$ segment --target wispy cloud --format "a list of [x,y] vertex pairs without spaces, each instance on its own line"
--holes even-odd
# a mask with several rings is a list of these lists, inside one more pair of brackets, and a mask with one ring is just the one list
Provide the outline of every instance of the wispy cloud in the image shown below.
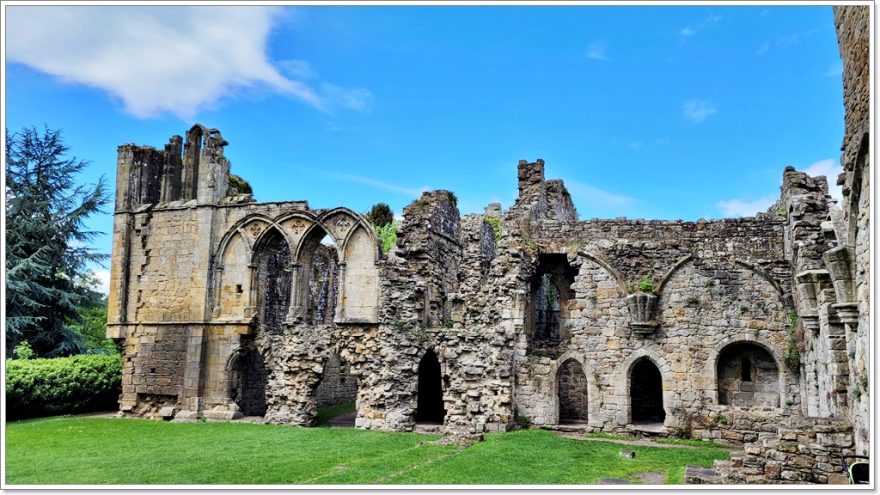
[[705,19],[695,25],[683,27],[678,33],[683,37],[690,37],[694,36],[704,29],[716,23],[722,19],[722,15],[713,14],[709,14]]
[[569,192],[580,204],[593,207],[625,207],[633,205],[635,200],[630,197],[609,192],[585,183],[575,180],[565,179],[564,182]]
[[723,200],[716,203],[716,207],[724,217],[735,217],[754,216],[756,213],[765,211],[776,202],[776,198],[770,197],[762,197],[751,201],[738,199],[727,200]]
[[842,63],[838,62],[828,67],[828,70],[823,74],[827,77],[838,77],[842,75],[843,69]]
[[756,50],[755,55],[760,56],[766,54],[771,49],[771,45],[781,49],[786,49],[800,44],[804,39],[813,35],[821,31],[821,28],[814,28],[806,31],[790,33],[771,40],[764,43]]
[[806,167],[803,171],[809,175],[814,177],[819,176],[825,176],[827,180],[829,188],[829,195],[836,201],[839,206],[843,206],[842,187],[837,185],[837,178],[843,171],[842,167],[838,161],[833,159],[825,159],[813,163]]
[[347,181],[361,184],[377,188],[400,193],[412,197],[420,197],[423,192],[431,190],[431,188],[426,186],[418,189],[399,185],[370,178],[354,175],[342,173],[325,171],[321,171],[322,174]]
[[267,57],[267,40],[282,11],[273,7],[190,6],[9,6],[7,10],[7,60],[26,65],[70,83],[80,84],[100,89],[121,101],[126,112],[140,118],[149,118],[168,113],[190,121],[201,109],[213,106],[222,99],[250,89],[264,90],[289,96],[328,113],[339,107],[359,110],[366,107],[352,102],[350,96],[353,92],[356,100],[362,100],[366,90],[352,89],[339,92],[304,82],[316,76],[306,61],[288,61],[276,67]]
[[712,115],[717,113],[717,108],[709,102],[695,99],[685,101],[683,104],[682,112],[685,117],[696,123],[700,123]]
[[606,54],[607,50],[607,45],[605,41],[601,40],[597,40],[588,45],[586,53],[586,57],[593,60],[601,60],[599,61],[609,60]]
[[306,80],[311,79],[317,76],[317,74],[314,70],[309,62],[304,60],[291,59],[279,61],[277,64],[283,73],[292,78]]

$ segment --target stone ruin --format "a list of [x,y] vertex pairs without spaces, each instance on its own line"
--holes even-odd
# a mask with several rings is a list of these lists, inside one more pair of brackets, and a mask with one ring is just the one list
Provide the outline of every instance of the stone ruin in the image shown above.
[[687,469],[691,483],[786,482],[835,482],[842,476],[837,454],[868,451],[869,205],[867,7],[835,7],[843,59],[847,114],[843,161],[844,205],[832,206],[825,177],[811,177],[790,167],[784,171],[779,202],[756,217],[693,222],[614,219],[581,220],[562,181],[545,179],[543,160],[518,162],[519,197],[509,210],[490,204],[484,213],[461,216],[452,192],[431,190],[405,208],[396,246],[384,254],[372,225],[348,208],[313,209],[304,201],[257,203],[248,195],[228,196],[229,165],[221,132],[196,124],[185,137],[173,136],[163,150],[129,144],[119,146],[108,331],[123,353],[122,414],[190,421],[259,416],[271,423],[314,425],[318,406],[356,401],[356,427],[407,432],[424,423],[450,437],[468,439],[525,426],[585,431],[679,435],[745,444],[744,450],[711,470]]

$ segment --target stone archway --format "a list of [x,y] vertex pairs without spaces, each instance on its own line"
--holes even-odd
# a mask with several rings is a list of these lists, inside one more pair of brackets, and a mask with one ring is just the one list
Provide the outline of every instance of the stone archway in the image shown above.
[[631,423],[663,423],[666,417],[663,401],[663,388],[661,372],[655,364],[648,358],[642,357],[633,364],[629,372],[631,419]]
[[559,368],[557,374],[557,395],[559,406],[559,414],[558,423],[579,423],[588,421],[588,380],[581,363],[574,359],[568,359]]
[[716,372],[719,404],[741,407],[759,406],[774,407],[780,407],[780,375],[779,368],[771,353],[762,347],[751,342],[735,342],[724,347],[718,355]]
[[417,405],[415,417],[417,423],[443,424],[446,413],[443,399],[441,367],[436,353],[432,350],[428,350],[422,358],[419,365],[418,372]]
[[267,410],[266,391],[269,373],[263,355],[254,347],[252,339],[242,345],[232,358],[229,365],[230,377],[230,396],[243,416],[264,416]]

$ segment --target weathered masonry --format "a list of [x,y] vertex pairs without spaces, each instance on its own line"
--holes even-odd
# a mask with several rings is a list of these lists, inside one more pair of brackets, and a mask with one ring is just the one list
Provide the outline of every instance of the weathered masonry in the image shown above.
[[543,161],[518,163],[519,197],[509,210],[491,204],[483,214],[461,216],[452,192],[430,191],[404,209],[396,247],[383,254],[373,228],[360,214],[345,208],[311,209],[306,201],[256,203],[250,195],[227,195],[229,168],[220,131],[195,125],[185,137],[173,136],[163,150],[129,144],[119,147],[108,333],[123,351],[122,413],[185,420],[262,416],[268,422],[313,425],[318,406],[356,401],[358,428],[411,431],[418,423],[438,424],[445,435],[471,437],[526,425],[614,432],[642,430],[747,443],[746,463],[741,456],[692,482],[829,482],[840,476],[840,466],[829,456],[868,448],[869,217],[867,8],[848,7],[835,9],[845,66],[847,136],[844,145],[844,205],[833,206],[825,179],[786,168],[778,203],[757,217],[714,221],[580,220],[562,181],[545,179]]

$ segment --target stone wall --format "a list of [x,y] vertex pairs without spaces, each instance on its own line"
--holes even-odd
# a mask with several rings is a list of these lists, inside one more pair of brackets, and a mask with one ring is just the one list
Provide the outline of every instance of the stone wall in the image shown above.
[[186,139],[172,138],[164,153],[131,145],[120,147],[108,335],[120,341],[124,356],[122,412],[187,421],[257,415],[276,423],[313,425],[319,406],[357,400],[357,427],[384,430],[411,430],[428,416],[416,414],[430,390],[439,390],[443,434],[470,438],[527,424],[551,427],[570,421],[589,431],[624,432],[647,427],[655,433],[751,443],[808,414],[834,416],[850,410],[848,352],[858,330],[840,303],[856,293],[836,231],[825,180],[786,168],[779,203],[757,217],[713,221],[579,220],[562,181],[544,180],[544,161],[518,163],[520,197],[506,213],[490,205],[485,214],[460,217],[455,196],[447,191],[429,191],[405,208],[396,246],[382,254],[374,230],[360,215],[344,208],[311,209],[306,202],[255,203],[250,196],[222,197],[229,168],[218,133],[196,125]]
[[688,466],[685,472],[685,482],[691,484],[763,484],[772,483],[795,484],[815,483],[847,484],[847,479],[840,460],[841,455],[852,455],[853,440],[852,429],[848,423],[829,419],[793,417],[775,428],[773,432],[760,433],[756,440],[745,443],[743,451],[732,453],[729,461],[715,461],[715,469],[709,470]]
[[857,318],[851,306],[844,308],[843,320],[849,320],[842,325],[845,336],[849,371],[849,395],[852,402],[848,415],[854,425],[856,449],[866,453],[870,445],[869,415],[870,399],[869,393],[870,317],[870,236],[871,229],[870,209],[870,111],[871,75],[869,71],[871,10],[869,6],[835,6],[834,12],[841,57],[843,61],[843,86],[845,115],[845,134],[842,145],[842,163],[844,172],[838,181],[843,187],[843,232],[839,239],[844,248],[847,270],[853,285],[849,293],[838,294],[838,304],[856,304]]

